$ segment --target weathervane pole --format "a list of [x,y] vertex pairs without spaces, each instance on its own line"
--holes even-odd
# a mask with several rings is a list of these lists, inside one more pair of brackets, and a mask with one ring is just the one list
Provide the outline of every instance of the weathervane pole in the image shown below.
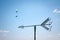
[[36,40],[36,25],[34,25],[34,40]]

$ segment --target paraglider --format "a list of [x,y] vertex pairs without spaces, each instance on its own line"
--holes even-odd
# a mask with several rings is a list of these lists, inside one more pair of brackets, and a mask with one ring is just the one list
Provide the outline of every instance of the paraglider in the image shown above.
[[16,9],[16,13],[18,13],[18,9]]
[[[16,13],[18,13],[18,9],[16,9]],[[17,14],[16,17],[18,17]]]

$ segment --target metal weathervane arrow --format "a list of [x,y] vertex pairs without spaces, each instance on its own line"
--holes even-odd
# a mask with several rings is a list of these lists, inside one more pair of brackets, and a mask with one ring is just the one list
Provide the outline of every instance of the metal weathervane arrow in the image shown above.
[[[28,25],[26,26],[22,25],[17,28],[19,28],[30,27],[34,27],[34,40],[36,40],[36,26],[41,26],[47,30],[51,31],[52,26],[49,26],[53,23],[51,22],[49,21],[52,19],[49,19],[49,17],[44,21],[42,21],[44,22],[38,25]],[[50,23],[46,24],[48,23],[46,22],[50,22]],[[48,26],[50,27],[47,27]]]

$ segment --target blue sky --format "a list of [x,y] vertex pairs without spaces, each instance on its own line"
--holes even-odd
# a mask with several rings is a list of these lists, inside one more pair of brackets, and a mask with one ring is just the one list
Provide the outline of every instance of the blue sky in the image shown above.
[[[47,18],[50,17],[52,22],[52,31],[50,31],[50,32],[44,29],[44,28],[40,26],[38,27],[37,25],[37,40],[60,40],[60,7],[59,3],[60,5],[60,0],[0,0],[0,40],[33,40],[34,34],[33,29],[34,31],[33,27],[23,28],[25,29],[19,29],[18,26],[23,25],[27,25],[40,24]],[[16,9],[18,9],[18,13],[16,13]],[[18,17],[17,18],[14,16],[18,15]]]

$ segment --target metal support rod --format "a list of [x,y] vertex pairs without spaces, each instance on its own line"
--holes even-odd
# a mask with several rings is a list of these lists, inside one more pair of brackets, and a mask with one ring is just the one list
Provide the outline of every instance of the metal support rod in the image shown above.
[[34,27],[34,40],[36,40],[36,24]]

